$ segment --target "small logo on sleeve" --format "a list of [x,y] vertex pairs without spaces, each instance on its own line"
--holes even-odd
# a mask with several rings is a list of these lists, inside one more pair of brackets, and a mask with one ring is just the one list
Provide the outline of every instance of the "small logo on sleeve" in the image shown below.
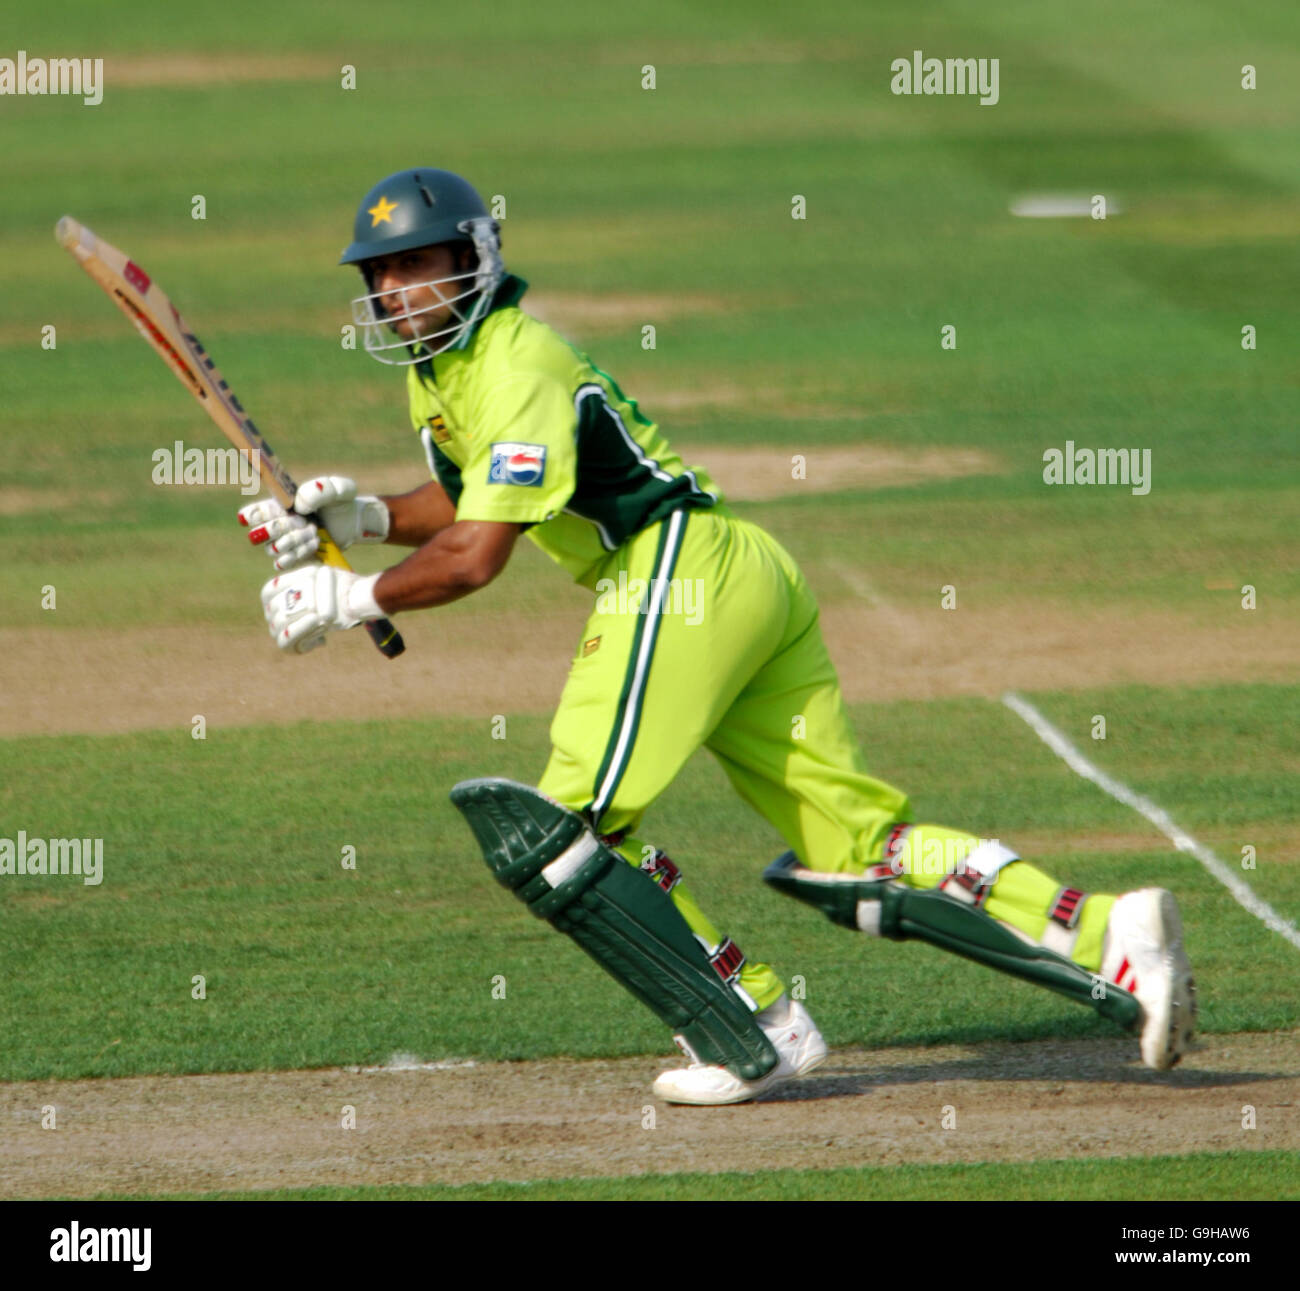
[[546,457],[546,446],[515,442],[497,442],[492,444],[488,483],[541,487],[544,478]]

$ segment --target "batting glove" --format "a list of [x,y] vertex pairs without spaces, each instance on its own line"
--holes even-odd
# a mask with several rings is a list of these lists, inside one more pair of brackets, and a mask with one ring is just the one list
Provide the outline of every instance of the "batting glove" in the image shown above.
[[363,576],[350,571],[314,563],[305,567],[273,578],[261,588],[261,598],[270,633],[279,648],[303,654],[325,644],[329,631],[350,629],[365,621],[382,617],[384,613],[375,600],[374,587],[380,575]]
[[249,538],[254,545],[264,546],[276,569],[283,572],[301,567],[315,557],[319,547],[318,527],[306,516],[315,516],[342,549],[357,543],[382,542],[389,533],[390,515],[386,506],[377,496],[368,495],[358,496],[356,482],[345,477],[327,476],[307,481],[296,493],[293,511],[287,511],[276,499],[262,499],[241,509],[238,514],[239,522],[250,529]]

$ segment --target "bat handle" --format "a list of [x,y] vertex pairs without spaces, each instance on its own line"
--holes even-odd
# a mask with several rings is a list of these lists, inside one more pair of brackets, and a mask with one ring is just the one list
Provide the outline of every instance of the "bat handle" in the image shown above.
[[384,657],[391,659],[400,656],[406,648],[402,636],[390,620],[384,619],[367,621],[364,626],[377,648]]
[[[388,618],[366,621],[364,625],[379,652],[386,658],[392,659],[401,655],[405,649],[403,637]],[[324,527],[317,524],[320,542],[317,554],[324,564],[349,571],[350,566],[340,549]]]

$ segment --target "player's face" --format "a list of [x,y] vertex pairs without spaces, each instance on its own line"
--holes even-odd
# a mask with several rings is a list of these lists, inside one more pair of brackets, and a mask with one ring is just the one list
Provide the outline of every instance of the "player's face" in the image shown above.
[[379,294],[378,302],[389,317],[418,312],[415,318],[395,317],[392,327],[403,339],[414,340],[448,326],[451,321],[451,307],[445,303],[465,292],[467,281],[440,282],[435,280],[449,278],[458,272],[454,251],[446,245],[435,245],[378,257],[370,262],[372,291]]

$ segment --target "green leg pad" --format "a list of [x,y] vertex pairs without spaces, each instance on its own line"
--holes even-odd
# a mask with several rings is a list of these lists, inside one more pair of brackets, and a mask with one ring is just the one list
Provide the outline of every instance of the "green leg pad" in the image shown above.
[[1025,939],[980,910],[940,891],[910,888],[877,866],[867,872],[870,877],[819,873],[802,867],[793,853],[788,851],[765,870],[764,880],[778,890],[814,906],[838,924],[897,940],[919,939],[985,965],[1052,989],[1092,1008],[1129,1030],[1139,1025],[1141,1010],[1136,998],[1057,953]]
[[724,984],[667,892],[601,842],[580,815],[530,787],[498,777],[464,781],[453,788],[450,799],[465,817],[495,878],[538,915],[566,934],[679,1035],[702,1062],[724,1066],[743,1079],[757,1080],[776,1067],[779,1056],[745,1004]]

